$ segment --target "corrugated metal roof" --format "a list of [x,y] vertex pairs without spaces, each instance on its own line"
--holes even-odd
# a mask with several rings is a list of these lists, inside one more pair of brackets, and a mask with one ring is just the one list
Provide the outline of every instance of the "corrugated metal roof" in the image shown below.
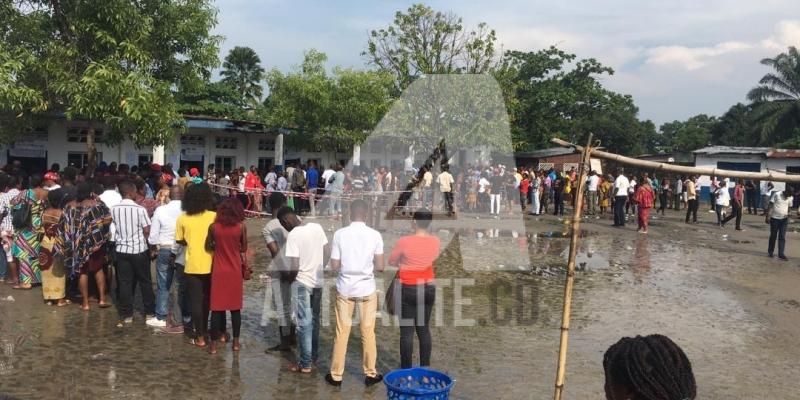
[[693,151],[694,154],[710,154],[708,155],[717,154],[756,154],[767,155],[772,149],[768,147],[745,147],[723,146],[709,146]]
[[784,149],[775,149],[770,151],[767,155],[768,158],[800,158],[800,150]]
[[544,149],[527,152],[515,152],[515,157],[538,158],[543,158],[563,155],[574,154],[575,152],[574,148],[556,147]]
[[763,155],[768,158],[800,158],[800,150],[788,149],[778,149],[766,147],[745,147],[723,146],[710,146],[693,151],[694,154],[705,154],[709,155],[722,154],[754,154]]

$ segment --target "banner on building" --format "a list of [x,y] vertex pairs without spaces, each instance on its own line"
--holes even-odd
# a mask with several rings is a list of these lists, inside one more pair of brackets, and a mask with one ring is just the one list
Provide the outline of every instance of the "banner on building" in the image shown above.
[[196,145],[187,145],[182,145],[181,151],[181,155],[180,159],[183,161],[202,161],[205,153],[205,147]]
[[46,158],[48,140],[46,134],[30,134],[15,141],[9,148],[9,156],[15,157]]

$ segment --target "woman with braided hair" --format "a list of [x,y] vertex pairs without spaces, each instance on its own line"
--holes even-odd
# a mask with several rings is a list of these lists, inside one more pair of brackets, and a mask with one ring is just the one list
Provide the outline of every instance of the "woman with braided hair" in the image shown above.
[[605,389],[607,400],[693,400],[696,396],[696,384],[690,361],[681,348],[666,336],[654,334],[648,336],[624,337],[605,352],[603,363],[606,378]]

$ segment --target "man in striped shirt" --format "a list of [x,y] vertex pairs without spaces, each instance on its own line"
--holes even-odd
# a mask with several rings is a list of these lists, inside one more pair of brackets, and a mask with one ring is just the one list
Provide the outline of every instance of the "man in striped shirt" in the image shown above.
[[133,201],[137,196],[137,187],[132,181],[124,181],[118,186],[123,199],[120,203],[111,208],[112,219],[116,227],[116,245],[117,262],[116,266],[119,289],[119,296],[117,305],[120,321],[116,326],[120,327],[133,322],[133,310],[134,288],[137,284],[140,288],[145,313],[148,320],[155,319],[155,305],[150,266],[151,260],[154,253],[147,242],[151,223],[147,210]]

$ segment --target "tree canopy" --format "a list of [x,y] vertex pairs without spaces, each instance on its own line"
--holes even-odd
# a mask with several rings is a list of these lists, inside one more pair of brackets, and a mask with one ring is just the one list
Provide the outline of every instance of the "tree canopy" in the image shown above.
[[511,124],[514,146],[518,150],[529,150],[549,146],[549,139],[555,136],[579,142],[591,131],[611,151],[627,153],[637,153],[646,151],[645,145],[654,131],[653,124],[648,121],[638,121],[638,110],[630,96],[617,93],[604,88],[599,80],[600,76],[613,74],[613,70],[594,59],[576,60],[577,56],[554,47],[534,52],[508,51],[493,74],[502,86]]
[[[220,38],[209,33],[216,24],[216,11],[207,0],[171,0],[130,2],[125,0],[37,1],[14,2],[6,0],[0,3],[0,73],[0,107],[5,113],[4,120],[65,114],[68,119],[78,118],[107,126],[106,142],[115,143],[128,139],[140,147],[163,144],[172,138],[176,127],[182,126],[183,121],[176,109],[173,91],[198,89],[210,75],[210,70],[218,64],[217,53]],[[23,132],[14,125],[4,124],[2,134],[6,141]],[[91,165],[95,160],[94,138],[87,138]],[[94,127],[90,126],[89,135],[93,137]]]
[[422,4],[414,4],[405,12],[397,11],[393,23],[388,27],[370,31],[367,46],[364,53],[369,63],[381,70],[390,72],[395,78],[398,90],[404,89],[415,79],[425,74],[482,73],[490,70],[495,53],[496,33],[484,23],[478,24],[474,29],[465,28],[461,18],[454,14],[439,12]]
[[241,104],[253,106],[260,103],[263,93],[263,89],[261,83],[264,77],[265,69],[260,65],[261,60],[252,48],[236,46],[231,50],[224,60],[220,74],[223,77],[222,82],[226,83],[235,89],[241,99]]
[[752,117],[756,124],[762,142],[800,142],[800,51],[792,45],[785,53],[780,54],[773,58],[765,58],[760,62],[764,65],[770,67],[773,71],[764,75],[759,82],[759,86],[752,89],[746,97],[753,102]]
[[374,128],[389,107],[393,82],[391,75],[376,71],[359,71],[350,69],[334,68],[332,76],[327,74],[325,66],[327,59],[325,54],[312,49],[306,52],[303,63],[292,72],[284,73],[278,70],[273,70],[267,73],[267,81],[271,92],[265,101],[268,124],[292,129],[297,133],[286,138],[290,145],[318,150],[347,151],[355,144],[363,142],[370,130]]

